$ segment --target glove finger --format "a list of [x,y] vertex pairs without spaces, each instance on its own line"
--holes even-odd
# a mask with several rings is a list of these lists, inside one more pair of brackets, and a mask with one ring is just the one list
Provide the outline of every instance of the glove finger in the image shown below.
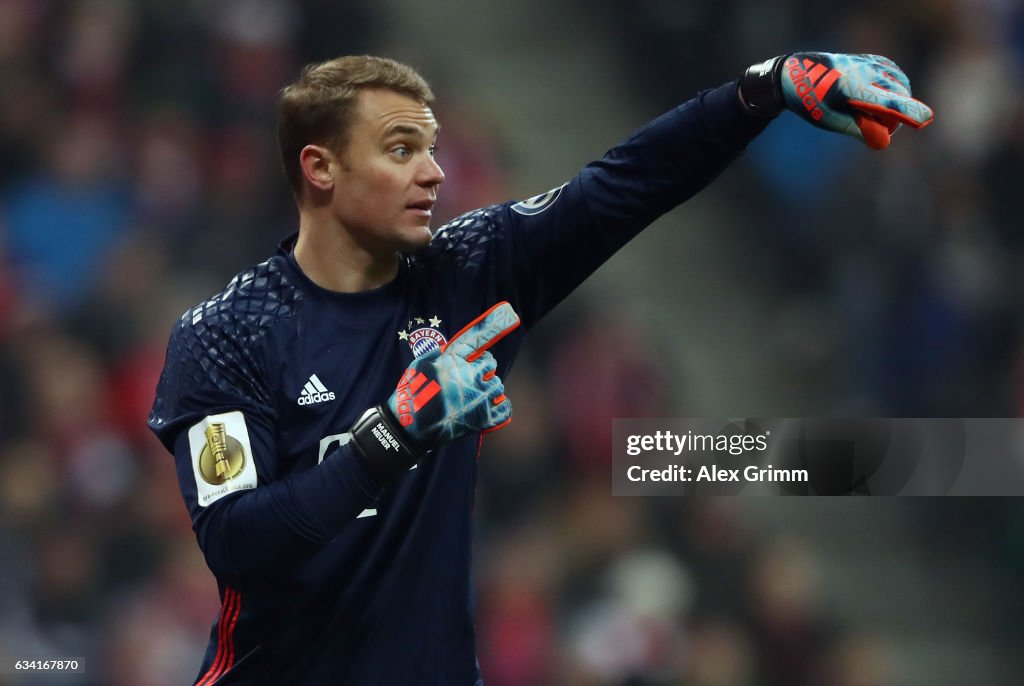
[[506,419],[500,423],[496,425],[482,430],[481,433],[490,433],[501,429],[510,424],[512,420],[511,415],[511,408],[510,408]]
[[888,126],[867,114],[854,113],[853,117],[860,131],[863,141],[871,148],[877,150],[885,149],[891,143],[891,134],[895,129],[891,131]]
[[463,328],[442,348],[442,352],[450,352],[471,362],[475,360],[496,343],[519,326],[521,320],[507,301],[502,301],[486,311]]
[[913,98],[887,93],[885,97],[881,98],[882,102],[877,102],[874,97],[869,101],[858,99],[851,99],[848,104],[851,108],[864,112],[885,123],[892,121],[905,124],[916,129],[923,128],[933,122],[934,114],[932,109],[922,102]]
[[894,82],[889,90],[895,90],[909,96],[911,93],[911,87],[909,79],[903,70],[890,59],[879,55],[863,54],[859,56],[867,60],[872,66],[875,71],[880,72],[884,79]]
[[471,363],[475,367],[480,371],[482,380],[488,381],[495,377],[496,374],[497,362],[493,355],[489,352],[485,351],[481,356]]
[[899,81],[895,79],[889,73],[870,80],[869,87],[882,90],[887,93],[893,93],[907,97],[911,96],[911,91]]
[[481,428],[481,433],[489,433],[500,429],[506,426],[511,422],[512,416],[512,406],[510,400],[502,393],[495,397],[492,401],[493,405],[490,411],[488,418],[487,426]]
[[493,383],[491,388],[489,388],[486,394],[491,405],[499,405],[502,403],[507,401],[504,384],[499,379]]

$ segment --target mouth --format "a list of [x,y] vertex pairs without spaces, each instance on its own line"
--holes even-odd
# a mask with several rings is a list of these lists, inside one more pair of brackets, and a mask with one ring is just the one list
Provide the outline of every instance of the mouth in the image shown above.
[[422,200],[407,204],[406,209],[420,215],[421,216],[430,217],[432,213],[432,209],[435,204],[435,201],[431,199]]

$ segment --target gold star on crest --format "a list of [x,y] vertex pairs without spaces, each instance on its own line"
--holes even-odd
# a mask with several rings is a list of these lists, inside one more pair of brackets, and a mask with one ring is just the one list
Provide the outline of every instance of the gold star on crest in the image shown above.
[[424,324],[425,322],[425,320],[424,319],[420,317],[416,317],[415,320],[416,323],[420,325]]
[[398,332],[399,339],[402,340],[408,340],[409,336],[409,334],[405,331],[403,330]]
[[430,318],[429,320],[430,326],[435,328],[439,326],[442,320],[435,315],[435,316]]

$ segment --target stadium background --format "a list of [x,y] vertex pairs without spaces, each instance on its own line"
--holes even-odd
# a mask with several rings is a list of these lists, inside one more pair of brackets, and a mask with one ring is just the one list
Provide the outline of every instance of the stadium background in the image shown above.
[[248,0],[218,2],[0,0],[0,655],[79,656],[87,662],[86,677],[0,677],[6,683],[190,684],[217,605],[214,584],[195,546],[168,457],[143,426],[171,323],[184,308],[218,290],[241,268],[262,259],[294,225],[294,211],[277,163],[273,134],[274,93],[306,62],[352,52],[385,53],[420,67],[438,93],[443,219],[490,202],[544,192],[661,110],[738,74],[748,63],[796,48],[882,53],[897,60],[938,115],[931,129],[901,134],[883,155],[783,116],[713,188],[639,237],[536,331],[509,382],[517,421],[485,444],[476,509],[479,650],[488,686],[667,684],[695,686],[1020,684],[1024,508],[1015,499],[630,499],[609,497],[610,416],[1018,416],[1024,406],[1020,292],[1024,237],[1016,213],[1024,180],[1024,10],[1019,3],[994,0],[630,2],[452,3]]

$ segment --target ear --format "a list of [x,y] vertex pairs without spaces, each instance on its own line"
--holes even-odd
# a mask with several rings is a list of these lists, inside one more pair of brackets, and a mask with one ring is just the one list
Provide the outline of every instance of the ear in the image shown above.
[[307,145],[299,152],[300,166],[305,178],[312,188],[323,191],[331,191],[334,184],[333,171],[331,163],[335,161],[333,156],[327,148],[316,145]]

